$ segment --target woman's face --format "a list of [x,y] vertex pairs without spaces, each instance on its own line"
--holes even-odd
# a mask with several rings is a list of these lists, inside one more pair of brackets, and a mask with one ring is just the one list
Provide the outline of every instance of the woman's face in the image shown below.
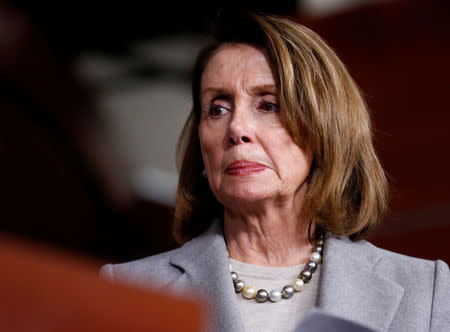
[[247,44],[230,44],[223,44],[213,55],[206,66],[201,78],[201,116],[199,128],[200,145],[210,187],[218,200],[226,206],[238,203],[252,202],[270,199],[288,199],[298,194],[309,173],[312,158],[310,154],[304,151],[296,144],[281,123],[279,118],[278,93],[274,76],[264,52]]

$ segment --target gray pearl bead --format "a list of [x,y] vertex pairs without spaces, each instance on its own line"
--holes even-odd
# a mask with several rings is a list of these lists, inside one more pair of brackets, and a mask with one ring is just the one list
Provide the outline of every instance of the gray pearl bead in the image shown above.
[[299,273],[299,277],[305,282],[303,283],[308,283],[310,280],[312,276],[312,272],[307,270],[302,270],[300,274]]
[[316,252],[312,252],[312,254],[310,256],[310,260],[315,262],[318,263],[320,262],[322,258],[320,253]]
[[322,254],[323,248],[321,245],[319,245],[315,247],[314,251],[319,253]]
[[263,289],[259,289],[256,294],[256,300],[261,303],[266,302],[269,296],[268,292],[267,291]]
[[234,283],[237,281],[238,281],[238,276],[236,272],[232,271],[231,273],[232,279]]
[[312,272],[312,273],[316,271],[317,267],[317,263],[313,262],[314,261],[309,261],[306,266],[306,268],[307,270]]
[[282,290],[282,297],[286,299],[287,299],[291,298],[294,294],[295,291],[293,286],[289,285],[285,286],[284,286]]
[[245,285],[244,281],[240,280],[237,280],[234,284],[236,294],[237,293],[241,293],[243,289],[245,286]]
[[277,302],[281,300],[281,292],[278,290],[272,290],[269,295],[269,297],[270,301],[275,302]]

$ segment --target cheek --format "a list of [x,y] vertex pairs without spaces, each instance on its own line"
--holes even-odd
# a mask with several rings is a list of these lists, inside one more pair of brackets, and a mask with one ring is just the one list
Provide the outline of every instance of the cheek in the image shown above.
[[287,130],[283,130],[275,137],[273,137],[272,142],[277,142],[273,148],[273,160],[281,177],[285,177],[292,180],[297,179],[303,181],[305,177],[309,174],[312,159],[309,152],[302,149],[297,145],[286,131]]

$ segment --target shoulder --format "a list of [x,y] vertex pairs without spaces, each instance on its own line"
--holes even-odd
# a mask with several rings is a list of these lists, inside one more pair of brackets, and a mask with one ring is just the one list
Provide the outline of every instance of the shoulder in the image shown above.
[[402,286],[406,292],[429,293],[433,291],[437,287],[439,289],[444,280],[450,281],[450,273],[448,265],[441,260],[434,261],[410,256],[390,251],[376,246],[366,240],[362,240],[354,242],[345,237],[340,237],[329,234],[325,250],[325,260],[328,251],[333,251],[333,256],[348,257],[341,260],[348,263],[357,262],[358,266],[364,267],[369,271],[373,272]]
[[180,277],[185,272],[185,268],[193,264],[202,265],[196,261],[201,256],[209,256],[213,257],[215,253],[210,251],[217,249],[219,243],[223,242],[223,238],[220,221],[216,219],[206,231],[186,242],[179,248],[151,256],[119,264],[107,264],[102,267],[100,271],[100,276],[113,281],[124,282],[139,286],[159,288],[169,285]]
[[354,242],[346,237],[341,237],[330,235],[328,239],[332,241],[333,251],[337,248],[340,250],[341,254],[354,256],[355,258],[363,261],[374,270],[396,279],[403,276],[420,275],[427,275],[434,276],[437,270],[449,271],[447,264],[441,260],[436,261],[414,257],[384,249],[376,246],[369,241],[363,240]]
[[441,261],[435,261],[411,256],[380,248],[367,241],[363,241],[363,245],[369,249],[367,250],[372,250],[380,255],[380,259],[376,267],[377,270],[393,277],[411,276],[412,275],[416,276],[423,275],[434,276],[437,264],[444,263]]
[[[364,296],[364,301],[373,301],[372,305],[391,301],[395,314],[390,330],[394,331],[409,330],[421,330],[442,331],[450,325],[450,273],[448,265],[439,259],[435,261],[413,257],[380,248],[365,240],[353,242],[347,238],[327,234],[324,250],[323,273],[324,271],[323,285],[333,285],[326,289],[334,290],[338,284],[335,280],[337,275],[348,289],[352,289],[355,297]],[[351,280],[351,285],[347,281],[346,276]],[[346,293],[341,291],[342,295],[345,299]]]
[[430,331],[445,331],[450,325],[450,272],[449,267],[443,260],[428,260],[405,255],[379,248],[365,241],[362,245],[370,250],[378,252],[381,258],[373,269],[380,275],[382,275],[403,287],[403,301],[404,305],[400,308],[410,307],[404,311],[406,312],[410,309],[417,306],[421,307],[420,314],[429,313]]
[[[330,235],[329,239],[331,243],[332,250],[337,249],[340,255],[345,255],[352,256],[375,273],[396,283],[403,287],[406,295],[412,293],[431,296],[433,301],[446,302],[450,308],[450,300],[447,299],[450,292],[450,269],[446,262],[439,260],[431,260],[413,257],[380,248],[365,240],[358,241],[354,242],[345,237],[341,237]],[[446,295],[444,300],[444,293]]]
[[442,280],[450,281],[450,271],[448,266],[443,260],[431,260],[413,257],[383,249],[376,247],[368,243],[375,251],[379,252],[381,258],[374,268],[376,272],[385,276],[403,286],[406,291],[414,289],[416,292],[424,294],[433,294],[439,286]]
[[100,271],[100,276],[115,282],[122,282],[136,285],[145,286],[150,285],[154,286],[169,282],[179,276],[181,272],[179,271],[170,264],[171,257],[177,253],[181,248],[176,249],[139,259],[117,264],[107,264],[102,267]]

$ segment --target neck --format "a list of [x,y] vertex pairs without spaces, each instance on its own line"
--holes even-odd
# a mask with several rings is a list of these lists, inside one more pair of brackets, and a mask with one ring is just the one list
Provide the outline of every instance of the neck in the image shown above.
[[[237,212],[231,209],[225,208],[224,213],[224,232],[230,257],[236,260],[251,264],[265,266],[291,266],[303,264],[307,262],[314,246],[309,241],[308,234],[310,219],[301,215],[301,211],[297,211],[292,206],[291,208],[285,207],[281,208],[261,209],[256,213],[247,213]],[[311,235],[314,231],[314,223],[311,226]]]

